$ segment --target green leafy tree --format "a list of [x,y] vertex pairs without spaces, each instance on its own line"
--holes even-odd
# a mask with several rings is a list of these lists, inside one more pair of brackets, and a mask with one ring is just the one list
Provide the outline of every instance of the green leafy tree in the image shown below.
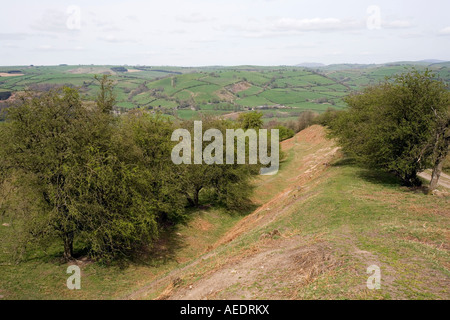
[[113,90],[113,85],[114,81],[107,75],[102,75],[102,77],[96,75],[95,80],[99,83],[100,89],[96,101],[98,109],[103,112],[107,113],[112,111],[116,101],[116,97]]
[[34,96],[30,94],[24,95],[16,105],[8,109],[6,122],[0,132],[2,138],[7,137],[0,149],[0,165],[3,179],[10,178],[17,186],[17,191],[23,191],[23,198],[29,210],[20,210],[16,203],[10,202],[9,212],[20,212],[23,226],[24,244],[57,237],[61,239],[64,249],[63,257],[68,260],[73,259],[75,242],[93,257],[106,260],[130,254],[143,245],[150,245],[157,236],[160,221],[170,219],[175,220],[182,209],[182,202],[175,198],[177,181],[172,172],[169,148],[171,127],[163,121],[135,114],[123,120],[114,118],[102,103],[89,107],[83,105],[76,89],[64,88]]
[[116,153],[120,155],[121,160],[126,163],[137,165],[143,183],[141,187],[140,191],[147,198],[151,200],[151,206],[160,222],[168,221],[174,223],[184,220],[184,203],[183,198],[179,196],[184,191],[180,182],[180,176],[176,166],[171,159],[171,151],[174,145],[171,140],[171,136],[174,129],[174,124],[160,115],[151,115],[139,110],[135,110],[122,117],[119,129],[115,138],[116,142]]
[[19,177],[18,182],[34,186],[41,196],[32,216],[25,217],[27,233],[36,237],[52,234],[59,236],[63,241],[65,258],[70,259],[73,253],[73,240],[77,230],[77,215],[74,211],[72,199],[68,193],[69,185],[75,173],[73,169],[81,160],[85,151],[85,143],[92,136],[86,129],[85,123],[89,123],[90,114],[82,106],[78,93],[74,89],[65,88],[34,96],[28,94],[21,96],[18,104],[8,109],[7,114],[7,122],[2,131],[4,136],[8,136],[1,148],[2,155],[1,160],[5,173],[14,174]]
[[241,113],[238,118],[238,121],[241,128],[245,130],[250,129],[258,129],[262,128],[263,124],[263,119],[262,121],[263,113],[255,111],[256,112],[253,112]]
[[447,102],[448,107],[447,112],[444,112],[435,110],[435,124],[436,128],[435,129],[434,136],[431,140],[431,144],[433,145],[432,158],[433,169],[430,184],[430,190],[434,190],[438,186],[438,182],[440,177],[443,170],[444,165],[448,157],[449,152],[450,138],[450,97],[447,97]]
[[434,74],[427,70],[423,72],[412,70],[411,72],[396,76],[377,86],[367,88],[360,94],[353,94],[345,99],[349,107],[347,111],[339,113],[330,125],[332,136],[336,137],[342,146],[344,151],[368,167],[381,169],[395,174],[408,186],[421,185],[416,173],[430,167],[435,167],[444,160],[448,152],[449,139],[448,134],[449,121],[448,120],[450,95],[448,89],[442,81],[436,79]]
[[[237,160],[232,164],[225,164],[225,158],[223,164],[204,164],[200,165],[190,164],[182,164],[177,167],[179,178],[182,185],[182,190],[181,194],[185,195],[188,205],[197,207],[200,203],[200,195],[204,192],[209,194],[214,202],[222,205],[232,211],[244,210],[250,206],[250,202],[249,197],[253,188],[250,182],[252,176],[259,173],[260,165],[250,165],[248,159],[248,144],[246,144],[247,151],[246,158],[246,164],[237,164]],[[209,129],[218,129],[226,138],[226,129],[238,129],[238,124],[230,121],[214,119],[205,115],[202,119],[202,127],[204,132]],[[179,124],[184,128],[189,129],[193,138],[193,121],[185,121]],[[202,151],[211,142],[203,142]],[[223,142],[223,150],[226,151],[226,140],[224,137]],[[237,144],[235,144],[235,157],[237,157]]]
[[277,125],[274,129],[278,129],[279,131],[279,135],[280,141],[284,141],[284,140],[292,138],[295,134],[295,132],[291,129],[284,127],[286,126],[281,125]]

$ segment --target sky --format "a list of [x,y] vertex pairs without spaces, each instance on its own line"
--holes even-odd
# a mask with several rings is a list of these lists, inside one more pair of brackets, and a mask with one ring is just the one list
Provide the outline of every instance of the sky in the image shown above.
[[23,1],[2,2],[2,17],[0,21],[0,65],[32,65],[84,64],[180,66],[294,65],[305,62],[318,62],[326,64],[343,63],[381,63],[397,61],[414,61],[426,59],[450,60],[450,1],[446,0],[359,0],[355,1],[317,0],[217,0],[105,1],[101,0]]

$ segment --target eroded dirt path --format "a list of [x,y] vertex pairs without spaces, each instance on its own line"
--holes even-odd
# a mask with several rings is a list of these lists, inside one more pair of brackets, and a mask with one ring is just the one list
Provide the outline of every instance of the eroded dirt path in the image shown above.
[[306,285],[325,272],[329,272],[335,267],[336,262],[331,253],[332,249],[327,243],[318,239],[310,239],[306,241],[299,236],[278,240],[267,238],[257,247],[253,247],[253,252],[249,252],[243,257],[237,256],[223,266],[212,272],[202,279],[189,286],[180,287],[163,298],[174,300],[223,299],[280,299],[286,299],[286,291],[295,292],[298,287]]

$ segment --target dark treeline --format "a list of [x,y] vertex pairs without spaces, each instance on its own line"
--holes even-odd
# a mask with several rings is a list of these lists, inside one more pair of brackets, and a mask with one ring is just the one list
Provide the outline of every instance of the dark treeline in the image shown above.
[[11,98],[12,92],[10,91],[1,91],[0,94],[0,100],[7,100],[10,96]]

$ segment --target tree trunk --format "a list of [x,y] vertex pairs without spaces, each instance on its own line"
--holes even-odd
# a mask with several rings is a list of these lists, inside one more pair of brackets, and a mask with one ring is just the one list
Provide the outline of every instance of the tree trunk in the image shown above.
[[416,172],[408,174],[402,179],[403,181],[403,185],[409,187],[417,187],[421,186],[422,182],[421,181],[418,177]]
[[64,258],[66,261],[73,260],[73,243],[74,237],[73,232],[68,232],[70,233],[66,233],[63,235],[64,249]]
[[193,193],[193,197],[192,198],[189,194],[187,198],[187,199],[189,203],[192,207],[198,207],[199,203],[199,192],[200,192],[202,188],[198,189],[196,188]]
[[199,194],[200,190],[196,190],[194,194],[194,202],[195,206],[198,206],[199,204]]
[[439,157],[436,161],[435,165],[433,169],[431,180],[429,188],[431,191],[435,190],[438,186],[439,179],[442,172],[443,165],[445,158],[446,157]]

